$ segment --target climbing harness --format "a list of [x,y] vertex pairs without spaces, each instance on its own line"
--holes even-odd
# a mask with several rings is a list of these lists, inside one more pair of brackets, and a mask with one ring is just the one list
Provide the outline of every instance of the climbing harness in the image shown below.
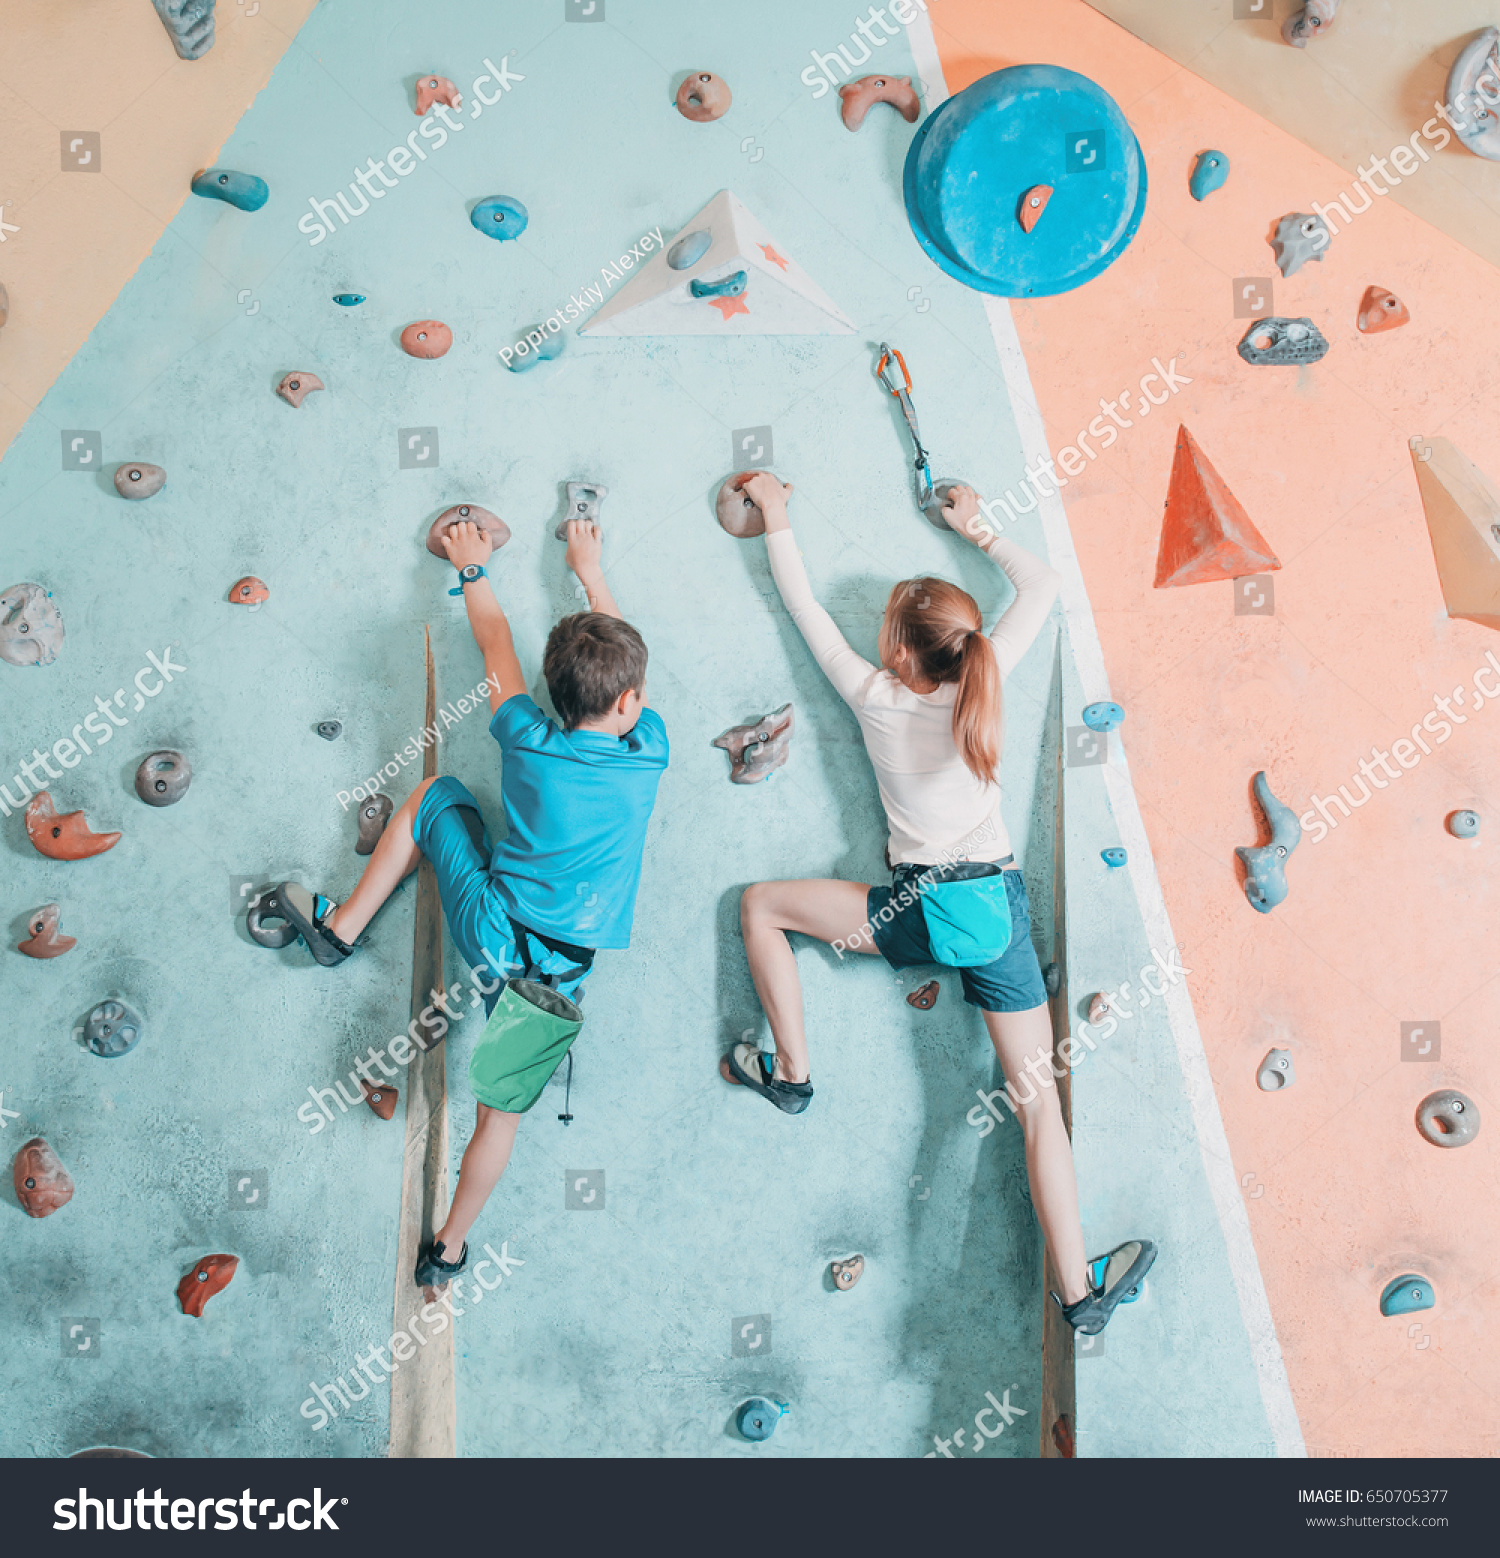
[[[910,431],[915,450],[915,494],[918,507],[926,510],[933,499],[933,485],[927,452],[922,444],[917,416],[911,396],[912,384],[908,368],[901,353],[886,342],[881,342],[879,349],[881,354],[875,370],[876,376],[886,390],[897,398]],[[903,382],[898,384],[891,364],[893,359],[899,365]]]

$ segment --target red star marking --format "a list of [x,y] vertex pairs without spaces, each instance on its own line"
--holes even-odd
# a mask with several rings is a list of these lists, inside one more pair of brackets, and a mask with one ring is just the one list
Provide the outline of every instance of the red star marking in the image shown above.
[[778,265],[785,273],[787,269],[788,261],[777,253],[772,245],[763,243],[760,247],[766,260],[771,263]]
[[734,314],[742,314],[749,315],[750,312],[743,296],[722,296],[708,300],[710,305],[719,309],[724,320],[728,321]]

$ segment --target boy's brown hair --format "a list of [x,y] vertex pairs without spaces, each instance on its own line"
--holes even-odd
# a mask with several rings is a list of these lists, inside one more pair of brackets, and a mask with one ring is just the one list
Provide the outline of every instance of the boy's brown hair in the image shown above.
[[549,633],[542,669],[554,707],[566,731],[606,714],[628,689],[643,693],[647,664],[647,649],[638,631],[623,620],[594,611],[564,617]]

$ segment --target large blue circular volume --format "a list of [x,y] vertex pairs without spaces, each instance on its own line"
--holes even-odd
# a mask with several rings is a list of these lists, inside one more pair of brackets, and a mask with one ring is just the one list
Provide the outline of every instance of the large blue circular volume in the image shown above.
[[[1100,86],[1076,72],[1050,65],[1026,65],[993,72],[941,104],[918,129],[905,162],[904,199],[912,229],[929,256],[950,276],[977,290],[1004,296],[1046,296],[1070,291],[1101,273],[1123,253],[1140,225],[1147,197],[1147,171],[1138,141],[1117,104]],[[1054,192],[1032,232],[1024,232],[1016,215],[1023,193],[1042,184]]]

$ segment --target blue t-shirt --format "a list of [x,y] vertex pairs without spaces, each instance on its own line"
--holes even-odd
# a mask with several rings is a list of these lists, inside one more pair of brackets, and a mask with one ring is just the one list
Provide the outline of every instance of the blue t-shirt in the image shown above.
[[489,726],[504,755],[501,794],[510,836],[495,847],[489,867],[506,911],[526,927],[558,940],[597,950],[628,947],[647,827],[669,751],[664,722],[654,710],[644,709],[634,729],[623,738],[591,729],[566,732],[524,693],[504,701]]

